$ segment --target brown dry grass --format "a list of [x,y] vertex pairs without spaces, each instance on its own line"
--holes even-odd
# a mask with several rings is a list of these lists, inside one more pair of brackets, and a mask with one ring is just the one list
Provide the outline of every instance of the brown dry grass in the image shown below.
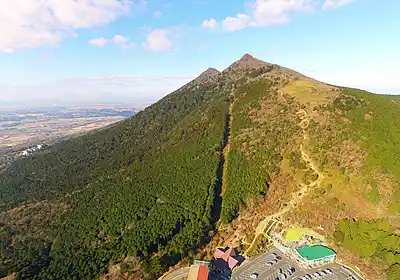
[[331,148],[327,153],[330,158],[335,159],[339,163],[340,167],[345,168],[349,172],[355,174],[359,174],[365,164],[367,160],[367,155],[368,157],[367,151],[361,148],[361,142],[356,142],[349,140],[345,140],[338,145]]
[[238,246],[245,250],[251,243],[254,237],[255,229],[260,222],[266,217],[278,211],[290,198],[292,193],[298,191],[298,186],[291,175],[287,174],[279,174],[271,178],[273,183],[270,186],[266,199],[258,198],[249,199],[246,204],[246,208],[242,209],[238,218],[229,225],[224,225],[219,228],[217,233],[213,236],[212,241],[199,251],[198,257],[202,257],[210,260],[216,248],[222,246]]
[[254,155],[257,154],[260,145],[267,148],[279,150],[283,153],[288,150],[291,150],[297,148],[298,140],[301,139],[301,129],[297,126],[298,120],[296,113],[300,107],[291,99],[279,94],[273,90],[270,90],[270,95],[259,100],[258,104],[259,105],[248,109],[248,116],[254,125],[248,128],[241,129],[235,138],[235,142],[240,143],[240,149],[245,155],[248,160]]
[[17,276],[16,273],[14,273],[10,275],[3,278],[0,278],[0,280],[12,280],[16,279]]
[[338,89],[334,87],[325,84],[309,78],[300,78],[291,83],[285,87],[281,89],[281,92],[294,96],[299,103],[306,106],[310,109],[320,105],[324,105],[329,103],[333,101],[338,94]]
[[48,238],[47,234],[43,229],[43,224],[50,224],[59,218],[57,217],[68,209],[65,204],[59,202],[41,201],[42,202],[32,203],[28,204],[19,206],[10,210],[0,213],[0,223],[6,224],[12,228],[17,228],[23,235],[32,236],[40,238],[47,239]]
[[[99,277],[100,280],[129,280],[146,279],[150,279],[150,275],[144,272],[144,267],[143,269],[142,263],[139,258],[135,257],[126,257],[124,261],[118,264],[110,265],[107,272]],[[123,265],[126,268],[122,268]]]

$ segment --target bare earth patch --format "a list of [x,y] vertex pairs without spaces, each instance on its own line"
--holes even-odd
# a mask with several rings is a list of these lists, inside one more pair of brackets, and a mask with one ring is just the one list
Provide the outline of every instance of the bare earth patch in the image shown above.
[[373,119],[372,113],[370,113],[372,112],[368,113],[364,115],[364,119],[369,121]]

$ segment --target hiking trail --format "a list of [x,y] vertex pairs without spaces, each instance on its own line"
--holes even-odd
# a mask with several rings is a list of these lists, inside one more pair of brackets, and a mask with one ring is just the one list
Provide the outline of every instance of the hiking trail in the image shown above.
[[[321,173],[316,164],[305,150],[302,142],[300,145],[300,150],[302,158],[306,163],[309,168],[317,175],[317,179],[311,183],[307,184],[302,183],[300,190],[293,193],[289,202],[285,204],[279,211],[271,215],[267,216],[264,220],[260,222],[256,228],[255,235],[254,239],[245,253],[246,256],[252,249],[259,235],[263,234],[267,228],[266,228],[269,223],[272,219],[279,220],[280,217],[298,206],[310,189],[310,188],[318,185],[324,180],[324,175]],[[302,109],[295,114],[299,116],[300,120],[298,125],[302,128],[303,140],[307,140],[308,136],[307,130],[310,122],[309,120],[309,116],[306,110]]]

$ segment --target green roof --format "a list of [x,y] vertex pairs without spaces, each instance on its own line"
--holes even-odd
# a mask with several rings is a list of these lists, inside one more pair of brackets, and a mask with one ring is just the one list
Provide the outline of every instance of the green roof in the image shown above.
[[308,260],[314,260],[336,255],[336,253],[331,249],[327,247],[320,245],[315,245],[313,246],[306,246],[298,248],[296,248],[297,252],[304,258]]

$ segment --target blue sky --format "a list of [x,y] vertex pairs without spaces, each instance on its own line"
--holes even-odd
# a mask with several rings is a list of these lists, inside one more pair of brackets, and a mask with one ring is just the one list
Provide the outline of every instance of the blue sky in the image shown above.
[[381,93],[400,93],[400,81],[398,77],[400,61],[400,21],[397,14],[400,9],[400,1],[390,0],[212,0],[176,0],[172,1],[150,0],[45,0],[0,0],[0,103],[63,103],[140,102],[153,101],[179,87],[210,66],[221,70],[248,52],[263,60],[289,67],[326,82],[362,88]]

